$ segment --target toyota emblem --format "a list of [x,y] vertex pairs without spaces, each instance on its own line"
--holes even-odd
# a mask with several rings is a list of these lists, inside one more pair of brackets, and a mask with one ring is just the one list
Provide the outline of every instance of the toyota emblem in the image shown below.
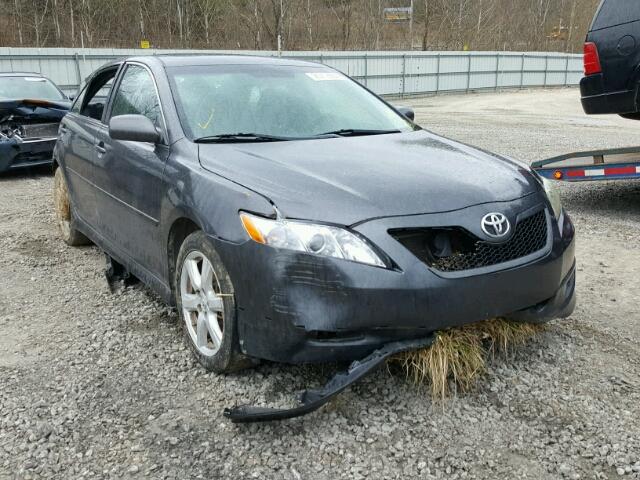
[[510,223],[507,217],[503,214],[494,212],[486,215],[482,218],[481,225],[482,231],[488,236],[492,238],[503,238],[510,232]]

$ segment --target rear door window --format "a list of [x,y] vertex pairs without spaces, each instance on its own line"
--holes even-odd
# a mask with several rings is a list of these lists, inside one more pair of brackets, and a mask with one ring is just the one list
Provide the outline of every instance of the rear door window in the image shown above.
[[592,25],[591,30],[596,30],[614,26],[635,21],[640,20],[640,0],[604,0],[600,7]]
[[82,115],[100,121],[102,120],[105,105],[113,85],[114,78],[117,72],[117,66],[100,73],[94,77],[85,89],[81,99],[73,106],[80,105],[80,115]]
[[82,88],[75,99],[71,108],[71,112],[75,113],[80,114],[81,109],[87,89],[86,86]]

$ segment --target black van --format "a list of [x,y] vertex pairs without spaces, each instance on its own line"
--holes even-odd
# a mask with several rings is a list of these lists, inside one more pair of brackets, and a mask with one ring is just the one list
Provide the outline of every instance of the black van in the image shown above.
[[585,76],[580,83],[583,109],[588,114],[605,114],[612,113],[633,117],[638,117],[640,99],[638,95],[640,82],[640,0],[603,0],[597,11],[586,38],[584,49],[584,62]]

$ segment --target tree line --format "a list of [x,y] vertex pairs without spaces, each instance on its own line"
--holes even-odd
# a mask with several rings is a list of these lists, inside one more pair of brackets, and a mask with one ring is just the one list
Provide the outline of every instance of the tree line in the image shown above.
[[89,47],[136,48],[145,40],[154,48],[251,49],[316,50],[494,50],[580,52],[585,35],[599,0],[413,0],[413,20],[392,19],[387,8],[408,7],[412,0],[95,0],[0,0],[0,46],[21,47]]

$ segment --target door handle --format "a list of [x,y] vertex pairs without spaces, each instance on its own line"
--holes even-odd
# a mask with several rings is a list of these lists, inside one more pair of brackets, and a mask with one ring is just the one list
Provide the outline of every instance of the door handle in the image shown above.
[[105,154],[106,152],[106,150],[104,146],[105,145],[102,141],[95,145],[95,147],[96,151],[100,154]]

